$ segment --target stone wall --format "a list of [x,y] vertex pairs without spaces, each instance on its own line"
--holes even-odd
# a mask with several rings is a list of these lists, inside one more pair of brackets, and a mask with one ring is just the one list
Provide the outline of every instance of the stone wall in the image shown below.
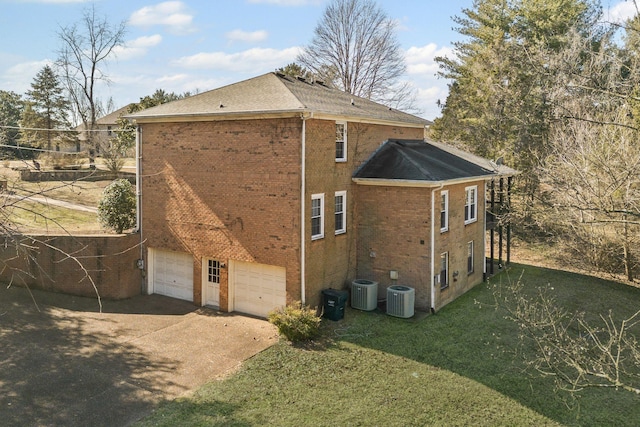
[[136,178],[134,173],[122,172],[116,173],[108,171],[98,170],[63,170],[41,171],[26,169],[20,169],[20,179],[23,181],[32,182],[55,181],[94,181],[113,180],[121,178],[127,179],[134,185]]

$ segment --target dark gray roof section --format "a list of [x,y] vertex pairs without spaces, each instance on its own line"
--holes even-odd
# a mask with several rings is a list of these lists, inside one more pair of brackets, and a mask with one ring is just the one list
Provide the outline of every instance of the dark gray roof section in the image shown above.
[[518,174],[515,170],[444,144],[420,140],[388,140],[354,173],[354,178],[360,179],[441,182],[477,178],[481,179],[499,175],[504,176]]
[[425,126],[432,122],[347,93],[330,87],[320,82],[296,78],[275,73],[268,73],[260,76],[128,115],[127,118],[141,120],[148,119],[165,119],[185,117],[223,117],[227,115],[285,113],[311,113],[355,119],[370,120]]

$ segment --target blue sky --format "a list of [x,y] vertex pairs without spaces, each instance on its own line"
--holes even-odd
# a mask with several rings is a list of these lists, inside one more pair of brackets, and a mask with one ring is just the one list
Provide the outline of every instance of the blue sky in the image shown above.
[[[204,91],[266,73],[294,61],[299,49],[309,42],[328,0],[185,0],[177,1],[99,0],[93,2],[101,15],[105,15],[114,22],[128,21],[126,44],[108,64],[105,71],[113,82],[100,88],[100,98],[105,100],[111,97],[117,107],[136,101],[160,88],[170,92]],[[61,27],[78,21],[91,2],[80,0],[0,0],[0,89],[22,94],[29,89],[34,77],[43,66],[56,59],[60,43],[56,35]],[[418,94],[418,104],[424,118],[433,119],[439,115],[437,99],[446,100],[447,81],[436,78],[437,67],[433,60],[434,56],[451,54],[453,41],[460,40],[451,17],[472,6],[474,0],[378,0],[379,6],[398,23],[398,36],[407,61],[408,71],[404,79],[412,84]],[[602,4],[612,17],[629,16],[633,9],[632,1],[603,0]]]

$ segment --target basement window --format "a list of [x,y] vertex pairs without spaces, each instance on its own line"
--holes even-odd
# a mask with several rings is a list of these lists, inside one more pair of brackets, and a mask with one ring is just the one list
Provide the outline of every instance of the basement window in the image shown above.
[[448,272],[449,256],[448,252],[441,253],[441,268],[439,277],[440,281],[440,286],[441,290],[448,288],[449,284]]

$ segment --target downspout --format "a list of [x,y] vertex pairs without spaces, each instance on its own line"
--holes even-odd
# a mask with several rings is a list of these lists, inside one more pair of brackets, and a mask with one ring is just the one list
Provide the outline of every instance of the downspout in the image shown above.
[[444,183],[440,183],[438,187],[433,187],[431,194],[431,245],[430,249],[431,255],[431,279],[430,281],[431,285],[430,311],[435,314],[435,250],[434,252],[435,244],[435,192],[440,190],[444,187]]
[[138,263],[138,267],[141,271],[141,291],[145,291],[145,271],[143,239],[142,220],[142,175],[141,171],[142,165],[141,161],[142,159],[142,129],[138,124],[136,127],[136,194],[137,198],[136,209],[136,230],[139,234],[140,238],[140,255]]
[[301,302],[304,307],[306,299],[306,233],[305,229],[306,207],[306,118],[304,114],[301,114],[302,124],[301,151],[301,184],[300,197],[301,203],[300,226],[301,239],[300,260],[301,258],[300,264]]

